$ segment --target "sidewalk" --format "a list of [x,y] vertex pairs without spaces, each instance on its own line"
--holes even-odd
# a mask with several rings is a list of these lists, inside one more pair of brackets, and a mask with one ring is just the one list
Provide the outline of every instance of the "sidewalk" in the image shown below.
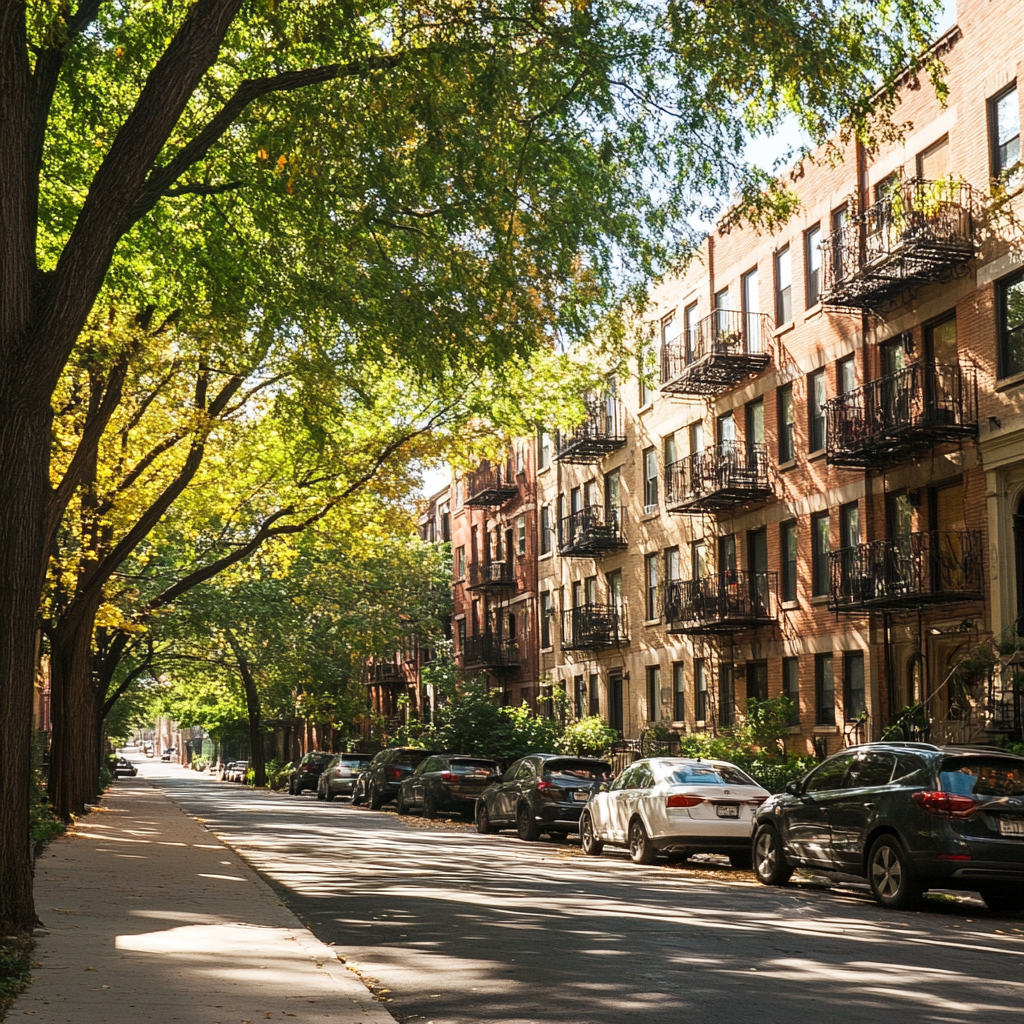
[[118,781],[97,809],[48,847],[36,865],[36,907],[47,933],[37,939],[35,979],[7,1013],[11,1022],[27,1017],[50,1024],[165,1024],[177,1020],[203,1024],[243,1024],[275,1019],[300,1024],[394,1024],[394,1020],[356,977],[279,902],[271,889],[228,848],[141,778]]

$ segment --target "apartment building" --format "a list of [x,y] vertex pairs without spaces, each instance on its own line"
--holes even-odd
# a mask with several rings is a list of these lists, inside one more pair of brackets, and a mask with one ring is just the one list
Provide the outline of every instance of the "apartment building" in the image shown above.
[[[539,440],[536,484],[539,670],[566,688],[580,711],[598,712],[630,738],[659,723],[681,732],[728,727],[748,698],[787,694],[794,703],[790,746],[822,755],[902,721],[907,734],[966,741],[1021,731],[1020,693],[1007,683],[1018,670],[998,645],[1016,635],[1024,607],[1024,240],[1018,221],[1020,201],[996,202],[1001,190],[1020,190],[1020,84],[1024,87],[1024,6],[1011,0],[964,4],[958,25],[934,44],[947,69],[948,99],[943,107],[926,81],[906,80],[896,118],[906,126],[903,140],[869,153],[854,142],[841,148],[843,160],[806,162],[792,178],[801,211],[774,235],[743,227],[713,232],[685,274],[654,294],[659,320],[647,376],[613,383],[592,401],[587,422],[574,434]],[[991,673],[956,671],[966,654],[987,647],[996,659]]]
[[451,529],[453,552],[453,629],[456,655],[460,668],[468,674],[486,676],[490,688],[500,692],[503,704],[535,706],[539,695],[537,593],[538,524],[536,499],[537,445],[529,440],[516,441],[504,462],[493,465],[487,461],[471,473],[457,476],[452,487]]

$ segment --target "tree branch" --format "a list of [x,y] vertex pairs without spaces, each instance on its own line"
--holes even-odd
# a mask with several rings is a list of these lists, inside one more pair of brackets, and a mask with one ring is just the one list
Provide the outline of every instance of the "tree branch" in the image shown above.
[[208,185],[192,183],[166,189],[162,195],[170,197],[192,194],[203,196],[217,195],[243,187],[244,182],[230,182],[218,185]]

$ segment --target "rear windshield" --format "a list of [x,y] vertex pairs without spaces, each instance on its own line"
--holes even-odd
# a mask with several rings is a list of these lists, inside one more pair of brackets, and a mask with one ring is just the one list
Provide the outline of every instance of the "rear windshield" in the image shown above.
[[1001,758],[956,758],[943,760],[940,770],[940,784],[943,791],[961,795],[999,797],[1024,795],[1024,763]]
[[736,767],[723,765],[688,765],[675,768],[670,775],[668,781],[676,785],[724,785],[757,786],[756,782]]
[[346,767],[361,767],[367,765],[371,759],[370,756],[356,755],[347,755],[339,759],[339,763]]
[[579,781],[595,781],[611,777],[611,766],[602,762],[578,761],[566,760],[564,761],[549,761],[542,767],[545,774],[565,776]]
[[415,767],[428,756],[431,756],[432,751],[415,749],[401,752],[394,760],[397,764]]
[[307,755],[307,763],[314,764],[322,768],[332,759],[334,755],[327,753],[314,753]]
[[495,762],[480,760],[461,760],[449,762],[449,771],[456,774],[463,775],[473,774],[490,775],[500,774],[498,766]]

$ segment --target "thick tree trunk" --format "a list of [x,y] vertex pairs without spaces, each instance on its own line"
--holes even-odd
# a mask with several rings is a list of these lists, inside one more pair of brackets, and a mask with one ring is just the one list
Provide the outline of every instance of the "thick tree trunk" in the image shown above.
[[259,696],[255,681],[246,658],[236,646],[236,655],[245,695],[249,724],[250,756],[254,777],[254,786],[261,788],[266,785],[265,755],[261,722],[261,710]]

